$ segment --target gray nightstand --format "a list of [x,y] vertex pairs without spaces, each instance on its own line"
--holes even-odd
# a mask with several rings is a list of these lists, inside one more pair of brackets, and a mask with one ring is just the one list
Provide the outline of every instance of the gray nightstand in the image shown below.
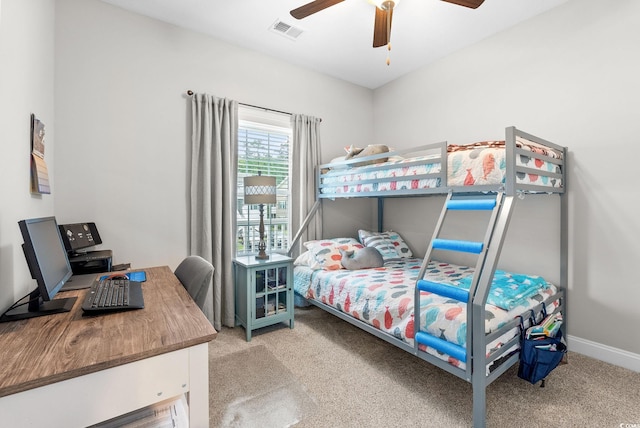
[[270,254],[270,258],[266,260],[256,259],[254,255],[234,258],[235,301],[236,322],[246,328],[246,340],[250,342],[252,330],[282,322],[289,322],[290,329],[294,327],[293,288],[293,259],[279,254]]

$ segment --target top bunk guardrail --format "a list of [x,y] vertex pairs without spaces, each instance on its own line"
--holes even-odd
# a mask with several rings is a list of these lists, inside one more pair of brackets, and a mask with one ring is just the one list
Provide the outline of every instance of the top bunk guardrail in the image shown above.
[[317,170],[318,198],[328,199],[360,197],[399,197],[447,193],[451,191],[468,193],[504,191],[507,196],[522,193],[539,193],[562,194],[565,190],[567,149],[512,127],[507,127],[504,141],[493,141],[460,146],[443,142],[320,165]]

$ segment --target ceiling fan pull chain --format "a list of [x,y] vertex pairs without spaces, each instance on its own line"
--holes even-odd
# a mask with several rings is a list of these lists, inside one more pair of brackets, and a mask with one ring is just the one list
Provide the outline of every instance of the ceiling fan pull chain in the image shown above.
[[390,17],[391,18],[390,14],[392,13],[389,11],[393,9],[389,9],[386,11],[387,15],[387,42],[388,40],[387,47],[387,56],[386,63],[388,67],[390,64],[390,58],[391,44],[390,39],[391,21]]

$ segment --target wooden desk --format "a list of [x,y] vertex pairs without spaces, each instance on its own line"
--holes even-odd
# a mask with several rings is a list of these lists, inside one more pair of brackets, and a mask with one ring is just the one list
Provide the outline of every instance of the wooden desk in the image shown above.
[[61,292],[60,297],[79,296],[71,312],[0,324],[0,426],[82,427],[97,423],[160,401],[187,393],[191,427],[208,427],[208,342],[215,338],[217,333],[169,268],[165,266],[144,269],[147,273],[147,281],[143,283],[145,309],[85,317],[80,307],[87,290]]

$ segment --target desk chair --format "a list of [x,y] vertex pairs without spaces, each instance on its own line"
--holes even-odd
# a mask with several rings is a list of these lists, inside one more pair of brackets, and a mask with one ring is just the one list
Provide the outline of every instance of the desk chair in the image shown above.
[[185,258],[176,269],[174,273],[202,311],[204,306],[206,297],[211,284],[214,271],[214,268],[211,263],[199,256],[192,255]]

